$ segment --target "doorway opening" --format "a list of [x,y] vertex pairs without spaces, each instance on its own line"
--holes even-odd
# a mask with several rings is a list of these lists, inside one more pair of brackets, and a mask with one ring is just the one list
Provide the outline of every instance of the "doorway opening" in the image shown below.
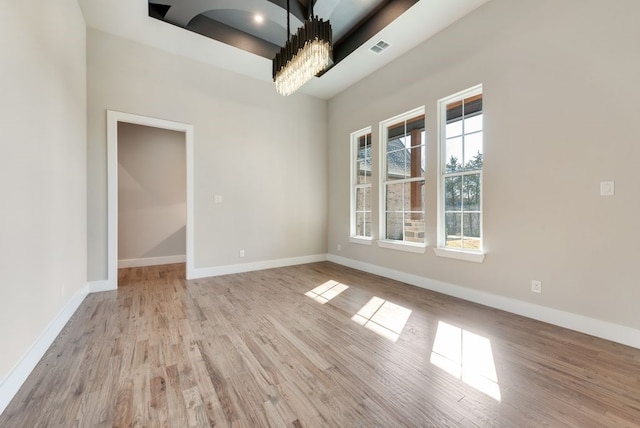
[[118,141],[119,137],[118,124],[125,124],[140,125],[163,130],[176,131],[184,134],[186,170],[186,240],[185,244],[186,256],[186,279],[192,278],[194,268],[193,253],[193,222],[194,218],[193,207],[193,126],[188,124],[108,110],[107,115],[108,196],[108,253],[107,257],[108,271],[108,283],[110,289],[117,289],[119,255],[118,254],[119,209],[118,200],[118,176],[119,172],[118,153]]

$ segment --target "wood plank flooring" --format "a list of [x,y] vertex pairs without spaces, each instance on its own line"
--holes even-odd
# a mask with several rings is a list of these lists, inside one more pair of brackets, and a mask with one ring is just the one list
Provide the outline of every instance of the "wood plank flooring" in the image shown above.
[[0,427],[387,427],[640,427],[640,350],[634,349],[325,262],[185,282],[183,264],[120,270],[118,291],[89,295],[0,418]]

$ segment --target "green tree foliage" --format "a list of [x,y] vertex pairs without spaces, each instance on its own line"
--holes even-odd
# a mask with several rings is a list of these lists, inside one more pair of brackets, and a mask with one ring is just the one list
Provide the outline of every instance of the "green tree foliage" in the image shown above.
[[[480,238],[480,215],[471,211],[480,211],[480,174],[483,164],[483,154],[479,152],[463,166],[455,156],[451,156],[445,167],[446,172],[470,171],[478,171],[478,173],[467,174],[445,178],[445,229],[447,241],[454,240],[459,241],[463,236]],[[462,241],[458,246],[466,246]]]

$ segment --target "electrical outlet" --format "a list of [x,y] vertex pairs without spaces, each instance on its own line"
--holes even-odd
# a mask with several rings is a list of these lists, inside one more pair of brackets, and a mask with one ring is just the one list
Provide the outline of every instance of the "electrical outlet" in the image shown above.
[[542,282],[538,280],[532,280],[531,283],[531,291],[535,293],[542,293]]
[[337,244],[337,251],[341,251],[341,244]]
[[243,249],[239,251],[239,257],[245,257],[245,250]]

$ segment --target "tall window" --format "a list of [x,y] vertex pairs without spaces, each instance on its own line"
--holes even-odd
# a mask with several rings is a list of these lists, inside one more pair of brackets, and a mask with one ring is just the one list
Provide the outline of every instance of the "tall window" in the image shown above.
[[482,86],[478,86],[439,101],[440,113],[441,162],[440,201],[439,248],[476,252],[482,252],[482,181],[483,159],[483,109]]
[[406,244],[420,244],[424,247],[425,239],[425,215],[424,194],[425,172],[425,116],[424,107],[417,109],[381,123],[381,199],[382,203],[381,212],[381,236],[383,240]]
[[369,127],[351,134],[352,158],[352,176],[351,181],[352,185],[351,198],[351,237],[371,239],[371,185],[372,161],[371,128]]

